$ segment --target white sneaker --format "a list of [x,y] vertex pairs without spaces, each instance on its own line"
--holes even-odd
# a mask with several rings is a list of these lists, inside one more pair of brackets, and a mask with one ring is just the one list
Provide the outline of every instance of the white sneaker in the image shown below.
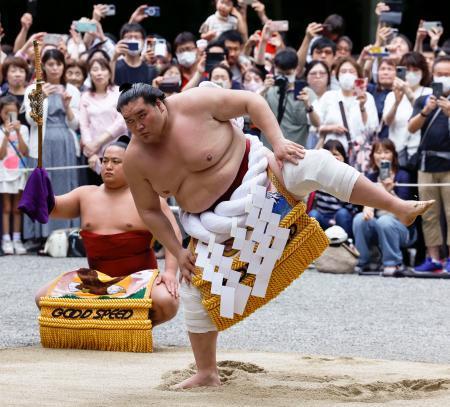
[[27,251],[23,245],[22,241],[18,240],[14,241],[13,240],[14,253],[18,255],[23,255],[27,253]]
[[14,249],[12,241],[8,240],[9,241],[2,240],[2,249],[5,255],[10,255],[14,254]]

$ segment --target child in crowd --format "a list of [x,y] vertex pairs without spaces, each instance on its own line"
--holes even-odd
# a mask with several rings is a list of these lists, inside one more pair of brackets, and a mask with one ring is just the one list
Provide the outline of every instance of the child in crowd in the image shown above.
[[[314,194],[314,198],[315,208],[310,211],[309,215],[317,219],[321,227],[325,230],[334,225],[340,226],[345,230],[349,237],[353,237],[352,229],[352,225],[355,208],[352,204],[341,201],[337,198],[323,191],[316,191]],[[342,144],[337,140],[328,140],[323,147],[325,149],[331,152],[336,159],[342,162],[348,163],[345,150]]]
[[[3,227],[2,248],[3,254],[25,254],[26,252],[21,240],[21,214],[18,208],[18,204],[26,181],[25,173],[21,169],[26,167],[25,158],[28,154],[29,131],[27,127],[21,124],[18,119],[19,107],[19,103],[15,97],[9,95],[0,98],[0,192],[3,196]],[[11,215],[13,219],[13,235],[11,240],[10,230],[10,223]]]
[[219,37],[222,33],[226,31],[239,29],[238,26],[238,18],[231,14],[233,10],[234,6],[232,0],[216,0],[215,3],[216,8],[216,12],[208,17],[205,21],[201,26],[199,31],[201,34],[201,38],[210,41],[215,39]]

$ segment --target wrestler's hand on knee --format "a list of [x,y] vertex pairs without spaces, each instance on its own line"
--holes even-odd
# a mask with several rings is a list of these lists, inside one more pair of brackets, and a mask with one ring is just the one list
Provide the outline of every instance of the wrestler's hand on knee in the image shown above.
[[166,288],[170,295],[174,297],[174,298],[178,298],[179,296],[179,283],[177,280],[176,275],[173,274],[168,272],[164,272],[163,274],[159,274],[159,275],[155,281],[155,284],[158,285],[162,283],[166,286]]
[[195,268],[195,256],[187,249],[183,249],[180,253],[178,259],[178,263],[180,270],[180,282],[182,282],[183,278],[185,279],[187,284],[189,285],[191,281],[191,275],[194,274]]
[[296,143],[286,139],[281,139],[278,143],[273,145],[273,149],[276,160],[281,163],[281,168],[283,161],[288,161],[294,164],[298,164],[298,160],[304,158],[305,154],[305,148],[302,146]]

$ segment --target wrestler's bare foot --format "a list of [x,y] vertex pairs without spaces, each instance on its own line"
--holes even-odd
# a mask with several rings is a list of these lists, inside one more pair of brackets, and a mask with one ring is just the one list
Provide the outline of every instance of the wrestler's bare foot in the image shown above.
[[171,388],[176,389],[187,389],[204,386],[215,387],[220,386],[221,384],[218,373],[217,372],[205,373],[201,373],[197,372],[196,374]]
[[431,200],[427,201],[405,201],[404,204],[400,210],[396,215],[397,217],[404,225],[409,226],[414,222],[417,217],[421,215],[429,209],[435,202],[435,200]]

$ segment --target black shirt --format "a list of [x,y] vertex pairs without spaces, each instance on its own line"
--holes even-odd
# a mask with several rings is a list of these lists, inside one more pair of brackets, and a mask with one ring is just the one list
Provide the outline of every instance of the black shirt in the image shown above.
[[[442,111],[440,111],[427,133],[426,137],[420,147],[420,151],[425,151],[450,152],[450,142],[449,119]],[[450,171],[450,159],[438,157],[431,157],[427,156],[425,163],[425,172],[441,172]],[[427,100],[429,96],[421,96],[415,101],[412,117],[413,117],[420,113],[426,104]],[[423,139],[424,134],[436,112],[436,108],[427,117],[421,129],[421,139]]]
[[123,58],[117,61],[115,69],[115,84],[119,86],[125,83],[130,83],[130,84],[143,82],[144,83],[151,84],[153,80],[157,75],[155,67],[149,65],[143,62],[141,64],[139,67],[132,67],[127,64]]

